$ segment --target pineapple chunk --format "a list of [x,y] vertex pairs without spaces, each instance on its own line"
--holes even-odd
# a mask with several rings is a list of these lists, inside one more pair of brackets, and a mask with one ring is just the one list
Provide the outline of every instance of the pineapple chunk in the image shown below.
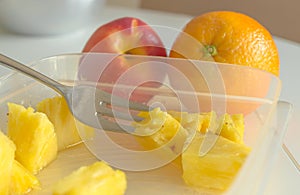
[[9,185],[11,181],[11,176],[14,158],[15,149],[15,145],[14,144],[5,134],[4,135],[0,129],[0,172],[1,176],[0,193],[2,195],[7,195],[9,192]]
[[[189,129],[190,129],[196,126],[198,127],[197,130],[202,133],[206,133],[208,132],[221,135],[222,136],[228,139],[237,143],[243,143],[244,127],[244,119],[242,114],[232,114],[234,115],[225,114],[218,118],[216,113],[212,111],[212,112],[197,114],[189,113],[185,112],[169,111],[168,113],[181,123],[184,128]],[[199,120],[197,124],[195,123],[197,119],[196,120],[195,115],[199,115],[197,120]],[[220,132],[216,132],[218,131],[221,126]]]
[[53,125],[48,119],[46,115],[38,112],[34,112],[34,109],[30,107],[27,109],[20,105],[12,103],[8,103],[9,114],[8,117],[8,135],[15,144],[16,148],[15,158],[18,161],[31,172],[35,174],[40,170],[46,166],[57,157],[57,140]]
[[40,185],[39,181],[34,175],[18,162],[19,161],[14,160],[13,164],[12,173],[12,179],[10,185],[10,194],[19,195],[27,193],[33,189],[40,189]]
[[243,142],[244,128],[244,121],[243,114],[236,114],[230,115],[226,113],[218,118],[215,112],[210,112],[208,113],[201,113],[201,116],[203,116],[203,121],[202,126],[200,132],[205,133],[209,132],[212,133],[220,135],[228,139],[237,143],[245,143]]
[[156,108],[148,112],[143,112],[139,113],[139,117],[145,118],[141,121],[133,124],[135,127],[135,133],[142,136],[136,136],[137,140],[148,150],[152,150],[157,148],[162,147],[162,150],[157,150],[157,152],[163,152],[158,154],[159,155],[169,156],[168,157],[169,160],[173,160],[177,158],[182,152],[186,145],[189,134],[187,130],[182,127],[180,123],[169,114],[160,110],[160,108]]
[[103,162],[98,161],[89,166],[85,166],[80,168],[69,175],[62,179],[54,186],[53,195],[85,195],[87,194],[92,195],[105,194],[116,195],[120,195],[124,194],[127,186],[126,176],[125,173],[119,170],[113,170],[110,166]]
[[199,114],[202,116],[202,121],[203,119],[202,125],[200,131],[201,133],[205,133],[209,132],[216,133],[216,129],[217,130],[219,126],[217,118],[217,114],[213,111],[212,112],[204,113]]
[[242,114],[235,114],[231,115],[227,114],[225,114],[221,117],[220,122],[221,124],[222,122],[222,128],[220,134],[222,136],[228,139],[237,143],[244,143],[243,138],[244,140],[244,119]]
[[59,96],[54,96],[56,97],[46,99],[37,104],[37,111],[45,113],[54,126],[58,141],[58,152],[68,147],[81,142],[81,139],[78,133],[78,128],[83,129],[86,134],[85,137],[91,137],[93,133],[93,128],[86,126],[79,122],[75,120],[69,109],[67,104],[63,97]]
[[[197,133],[189,147],[184,151],[182,155],[183,177],[184,180],[188,185],[201,188],[206,188],[223,191],[227,189],[231,184],[248,155],[250,151],[248,147],[242,144],[236,143],[217,135],[209,133],[205,135]],[[205,147],[205,146],[201,144],[211,144],[212,148],[204,155],[199,155],[200,147]]]
[[[155,129],[160,129],[155,134],[145,137],[145,145],[149,147],[157,147],[161,146],[171,139],[180,128],[186,130],[188,135],[188,140],[186,140],[186,144],[190,144],[187,149],[182,151],[182,155],[175,159],[175,163],[181,165],[183,170],[183,179],[188,185],[201,188],[223,191],[227,189],[231,184],[237,173],[251,150],[243,144],[244,124],[243,114],[230,115],[225,114],[218,118],[216,112],[200,113],[193,113],[172,111],[168,111],[168,114],[157,109],[148,112],[143,112],[139,115],[146,119],[139,123],[137,131],[149,131]],[[202,157],[200,151],[202,152],[210,151]],[[187,137],[181,136],[182,140]],[[177,162],[180,158],[180,163]]]
[[176,111],[168,111],[168,113],[182,125],[189,133],[189,134],[193,134],[197,131],[201,131],[204,122],[204,116],[197,113],[180,112]]

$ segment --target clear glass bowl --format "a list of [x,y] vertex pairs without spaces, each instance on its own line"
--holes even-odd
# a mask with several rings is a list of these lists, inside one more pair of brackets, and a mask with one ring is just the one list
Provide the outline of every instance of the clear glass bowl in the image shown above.
[[[281,85],[280,80],[272,74],[248,67],[226,64],[157,57],[108,54],[67,54],[47,58],[31,64],[33,68],[58,81],[72,85],[82,81],[97,81],[100,75],[108,64],[121,62],[134,67],[118,81],[118,85],[106,84],[104,88],[112,92],[116,95],[125,94],[126,89],[135,93],[135,97],[146,96],[148,105],[155,105],[167,110],[171,109],[180,111],[199,112],[215,111],[219,114],[228,113],[243,113],[245,118],[245,143],[253,149],[227,194],[262,194],[271,169],[273,160],[282,144],[282,139],[284,135],[291,107],[290,103],[278,101]],[[53,183],[80,166],[87,165],[98,159],[104,160],[117,168],[124,169],[127,175],[128,185],[127,194],[194,194],[201,193],[185,185],[181,177],[182,172],[173,162],[157,168],[142,166],[134,170],[134,165],[146,163],[136,155],[133,159],[130,154],[106,145],[97,139],[106,131],[97,130],[92,140],[81,134],[84,144],[80,144],[60,152],[57,159],[37,175],[43,186],[41,191],[31,192],[31,194],[50,194]],[[13,102],[28,106],[34,106],[43,99],[57,95],[53,90],[20,73],[13,71],[0,78],[0,129],[6,132],[7,118],[7,102]],[[123,137],[121,132],[118,143],[123,146],[134,144]],[[145,81],[154,81],[161,84],[138,86]],[[146,69],[152,74],[143,74]]]

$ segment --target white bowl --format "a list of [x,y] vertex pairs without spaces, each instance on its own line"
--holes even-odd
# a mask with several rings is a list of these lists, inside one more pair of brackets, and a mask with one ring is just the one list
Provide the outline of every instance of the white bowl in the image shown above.
[[96,9],[100,9],[103,4],[104,0],[0,0],[0,25],[6,29],[13,32],[22,34],[39,35],[47,35],[60,34],[69,32],[83,28],[87,24],[91,15]]

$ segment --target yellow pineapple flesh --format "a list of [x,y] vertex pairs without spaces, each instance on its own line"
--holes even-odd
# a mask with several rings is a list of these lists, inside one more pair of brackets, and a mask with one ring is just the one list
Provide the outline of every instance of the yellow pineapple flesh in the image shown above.
[[155,151],[160,152],[159,155],[164,155],[164,157],[169,159],[170,161],[176,159],[182,152],[186,145],[189,134],[187,130],[183,128],[181,124],[168,113],[160,110],[160,108],[156,108],[148,112],[143,112],[139,113],[139,117],[145,118],[141,121],[133,124],[135,128],[135,133],[141,136],[136,136],[137,140],[148,150],[151,150],[159,148],[161,149]]
[[102,161],[98,161],[91,165],[81,167],[69,175],[57,182],[58,183],[54,186],[53,195],[87,195],[85,194],[92,195],[107,194],[114,195],[122,195],[125,193],[127,185],[126,177],[125,173],[119,170],[114,170],[107,164]]
[[78,129],[79,128],[83,129],[86,134],[84,136],[85,138],[92,137],[93,133],[93,128],[87,126],[75,120],[69,109],[67,104],[63,97],[59,96],[54,96],[56,97],[46,99],[37,104],[37,111],[45,113],[53,124],[55,128],[56,136],[57,134],[58,150],[60,151],[73,145],[81,142],[81,137],[79,136]]
[[236,114],[230,115],[228,114],[224,114],[220,119],[220,123],[222,124],[222,128],[220,132],[220,135],[228,139],[237,143],[244,143],[244,119],[242,114]]
[[[232,141],[239,143],[243,143],[244,133],[244,119],[243,114],[236,114],[230,115],[226,113],[219,117],[218,117],[216,113],[212,111],[212,112],[198,114],[193,113],[182,112],[172,111],[167,112],[181,123],[184,128],[190,129],[196,126],[198,127],[197,130],[202,133],[206,133],[208,132],[218,134]],[[198,115],[198,124],[195,123],[197,120],[194,116]]]
[[34,108],[28,107],[27,110],[24,106],[12,103],[8,103],[8,135],[11,140],[15,143],[16,147],[15,159],[18,161],[32,173],[35,174],[47,165],[56,158],[57,154],[57,140],[53,124],[49,120],[45,114],[38,112],[34,112]]
[[9,186],[11,181],[11,177],[14,159],[15,153],[15,146],[13,142],[0,130],[0,173],[1,177],[0,192],[1,195],[5,195],[9,194]]
[[14,160],[12,170],[11,180],[10,187],[10,191],[9,189],[10,194],[17,195],[19,195],[27,193],[34,189],[40,189],[40,183],[36,176],[34,175],[23,166],[18,161]]
[[[250,149],[243,144],[244,124],[244,119],[242,114],[233,114],[235,115],[224,114],[219,117],[215,112],[201,113],[193,113],[173,111],[168,111],[169,116],[168,120],[165,113],[156,111],[157,112],[152,111],[148,112],[144,112],[140,115],[147,119],[143,122],[148,125],[140,126],[140,128],[153,129],[153,124],[157,125],[159,124],[164,127],[151,136],[146,137],[147,143],[158,147],[165,143],[165,138],[174,136],[177,127],[165,126],[166,120],[173,124],[181,125],[187,131],[189,139],[185,142],[190,144],[187,149],[183,151],[182,155],[175,160],[175,163],[181,165],[183,172],[183,179],[188,185],[204,189],[211,189],[217,191],[224,191],[230,186],[239,170],[248,156]],[[201,156],[200,147],[203,144],[212,144],[208,148],[203,146],[204,151],[209,150],[209,152],[204,156]],[[179,122],[178,123],[174,122],[174,119]],[[208,149],[213,146],[211,150]]]
[[168,111],[168,113],[182,125],[189,133],[189,134],[193,134],[197,131],[202,131],[202,128],[204,121],[205,123],[204,116],[197,113],[180,112],[176,111]]
[[[209,133],[205,135],[197,133],[192,142],[187,149],[183,152],[182,156],[183,178],[186,183],[191,186],[222,191],[228,189],[247,157],[250,151],[248,147],[243,144],[236,143],[225,138],[224,137]],[[211,144],[212,148],[206,153],[200,156],[200,147],[203,147],[201,143],[207,144]]]
[[202,133],[206,133],[208,132],[215,133],[219,126],[217,125],[219,125],[217,119],[217,114],[213,111],[205,113],[203,113],[199,114],[203,117],[201,117],[203,121],[202,120],[202,124],[201,127],[199,131]]

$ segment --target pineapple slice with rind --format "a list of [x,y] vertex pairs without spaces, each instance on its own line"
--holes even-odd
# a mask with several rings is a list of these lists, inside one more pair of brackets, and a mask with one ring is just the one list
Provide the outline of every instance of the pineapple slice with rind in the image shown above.
[[9,189],[10,194],[17,195],[19,195],[27,193],[34,189],[40,189],[40,183],[36,176],[34,175],[23,166],[18,161],[14,160],[12,169],[12,173],[11,177],[10,190]]
[[125,193],[127,185],[126,177],[125,173],[119,170],[113,170],[109,165],[102,161],[98,161],[91,165],[81,167],[69,175],[59,181],[54,187],[53,191],[53,195],[97,195],[101,194],[118,195],[122,195]]
[[[245,161],[251,149],[243,144],[233,142],[221,136],[210,133],[205,134],[197,133],[188,148],[183,152],[182,156],[183,178],[186,183],[191,186],[200,188],[205,189],[211,189],[220,191],[224,191],[229,188],[235,177]],[[211,148],[203,154],[201,154],[201,147]],[[211,144],[205,146],[201,144]]]
[[15,143],[16,147],[15,159],[17,160],[32,173],[35,174],[37,173],[55,159],[57,155],[57,140],[53,125],[44,113],[34,112],[34,108],[28,107],[27,110],[24,106],[12,103],[8,103],[8,135],[11,140]]
[[54,97],[45,99],[37,104],[37,111],[45,113],[53,124],[55,128],[56,133],[58,142],[58,151],[60,151],[81,142],[81,138],[78,132],[79,127],[85,134],[83,135],[85,139],[91,138],[93,135],[94,129],[81,123],[74,118],[70,111],[66,102],[64,98],[60,96],[56,96]]
[[15,146],[13,142],[0,130],[0,172],[1,176],[0,193],[1,195],[5,195],[9,194],[9,188],[11,180],[11,177],[14,159],[15,153]]

